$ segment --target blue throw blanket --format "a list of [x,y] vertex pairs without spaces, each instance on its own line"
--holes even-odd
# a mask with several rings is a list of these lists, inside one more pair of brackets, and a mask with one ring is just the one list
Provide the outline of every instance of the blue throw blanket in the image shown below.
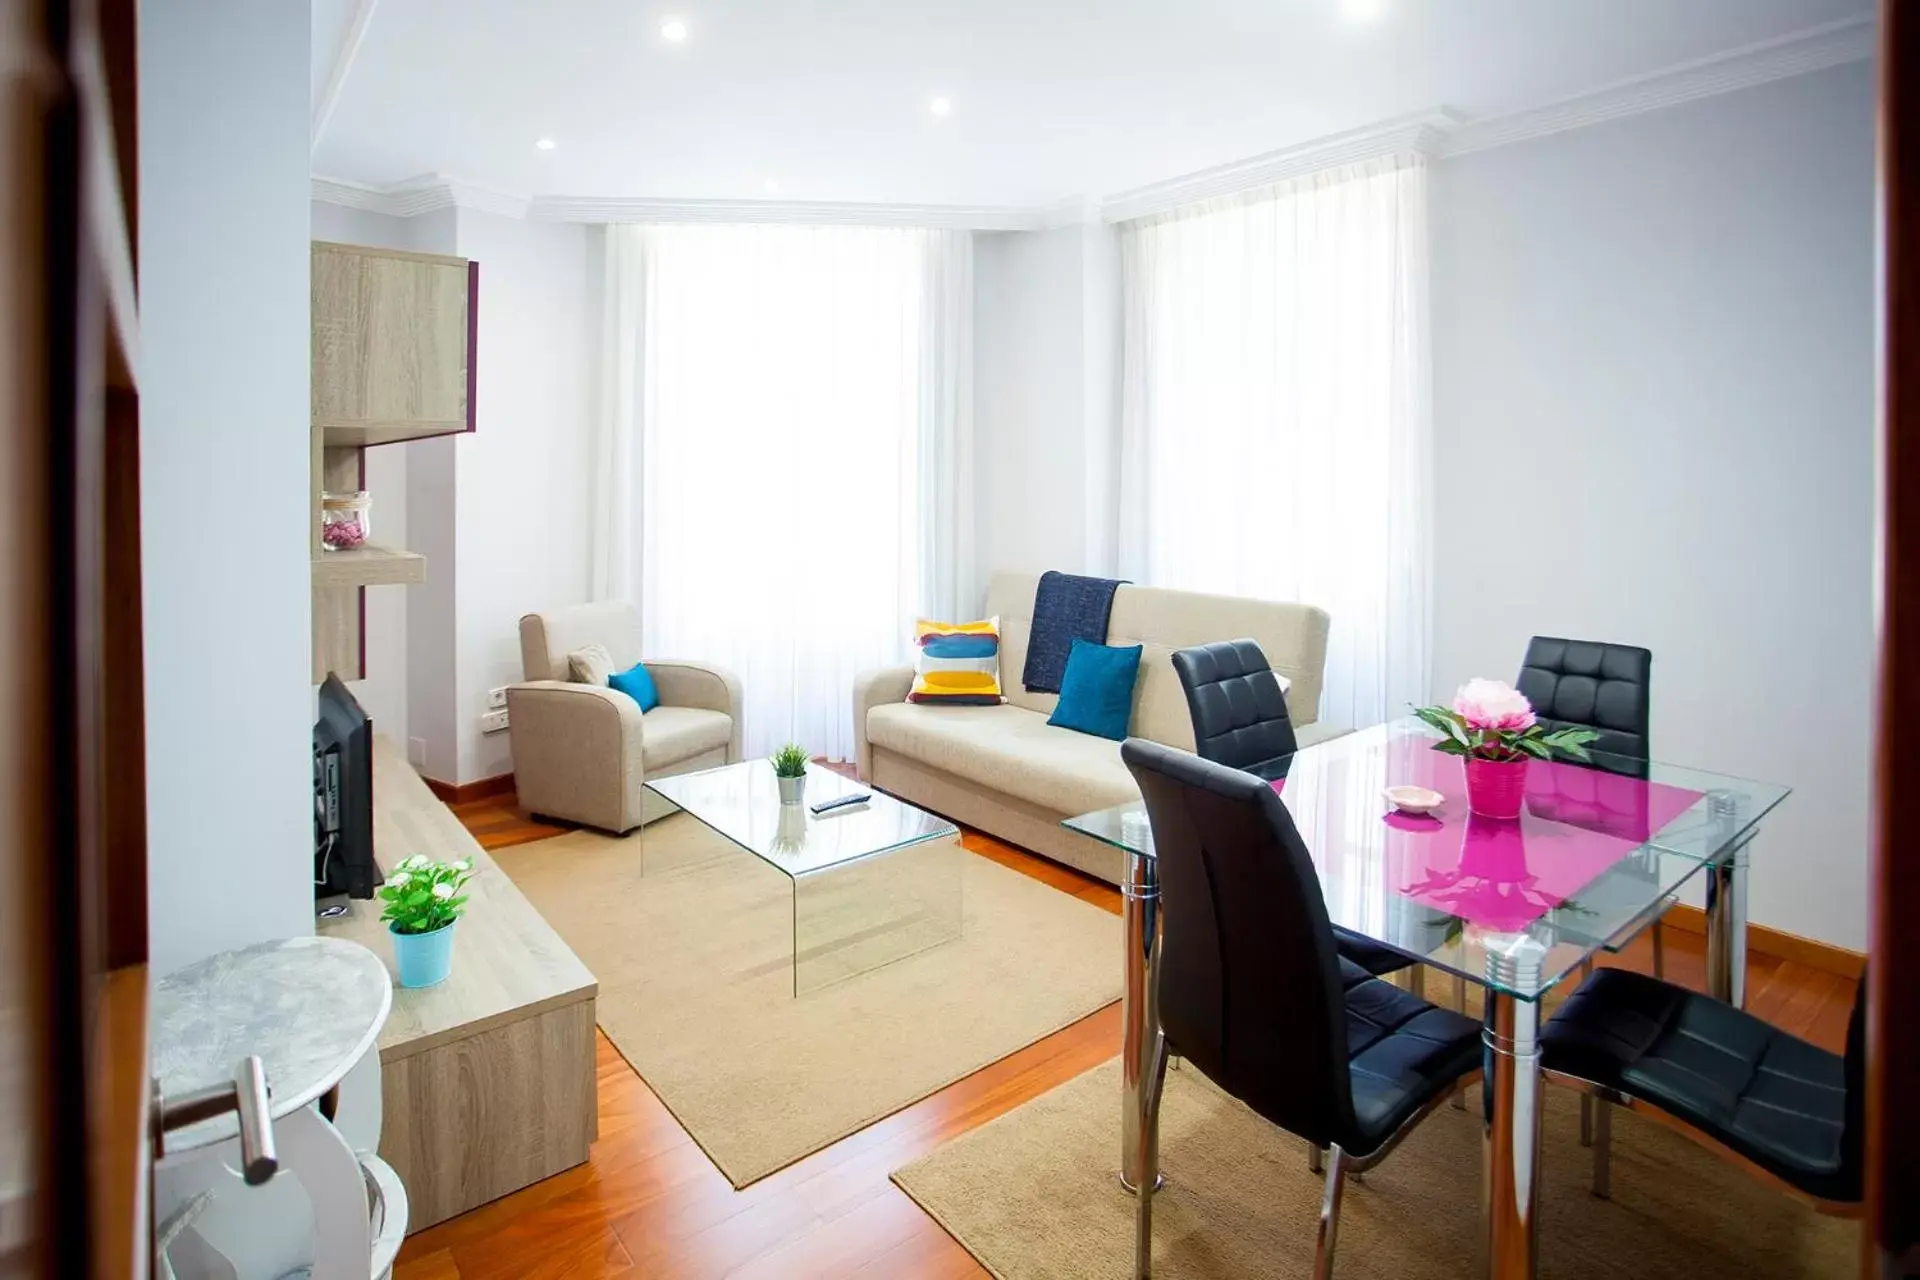
[[1097,644],[1105,644],[1114,593],[1123,580],[1087,577],[1048,571],[1039,578],[1022,681],[1027,691],[1058,693],[1073,639],[1078,638]]

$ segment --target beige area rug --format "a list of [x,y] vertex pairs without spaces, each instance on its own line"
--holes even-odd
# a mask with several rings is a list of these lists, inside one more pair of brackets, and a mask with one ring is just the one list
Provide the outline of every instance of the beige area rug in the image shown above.
[[[1578,1146],[1578,1100],[1566,1089],[1547,1089],[1539,1274],[1546,1280],[1757,1279],[1850,1276],[1858,1265],[1856,1224],[1819,1215],[1680,1136],[1638,1117],[1615,1114],[1612,1201],[1588,1193],[1589,1150]],[[1001,1280],[1123,1280],[1132,1273],[1133,1201],[1115,1181],[1119,1142],[1118,1063],[1110,1061],[899,1170],[892,1178]],[[1307,1169],[1304,1143],[1266,1124],[1190,1069],[1169,1072],[1162,1117],[1162,1166],[1168,1183],[1154,1201],[1154,1276],[1172,1280],[1310,1276],[1322,1180]],[[1336,1250],[1337,1277],[1450,1280],[1484,1274],[1480,1195],[1481,1129],[1476,1100],[1472,1113],[1442,1107],[1382,1163],[1346,1188]]]
[[[494,858],[598,979],[599,1026],[737,1188],[764,1176],[1110,1004],[1121,992],[1118,917],[953,845],[944,862],[952,893],[935,883],[934,899],[956,909],[959,938],[795,997],[793,982],[793,897],[788,878],[686,815],[673,814],[624,839],[584,831],[495,852]],[[808,977],[821,982],[835,975],[821,970],[847,951],[823,947],[812,924],[846,910],[856,947],[887,941],[867,926],[889,859],[807,883],[807,950],[817,952]]]

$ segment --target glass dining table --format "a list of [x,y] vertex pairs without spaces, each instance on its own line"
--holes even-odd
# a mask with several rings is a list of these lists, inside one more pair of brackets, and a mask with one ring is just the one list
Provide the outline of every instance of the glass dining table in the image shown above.
[[[1689,880],[1705,880],[1709,993],[1736,1006],[1744,1001],[1747,857],[1759,824],[1788,794],[1787,788],[1671,765],[1591,753],[1589,761],[1536,761],[1529,767],[1524,808],[1518,819],[1486,819],[1469,813],[1460,758],[1433,750],[1439,735],[1411,716],[1302,748],[1268,772],[1314,860],[1330,923],[1484,990],[1485,1004],[1488,1271],[1499,1280],[1534,1276],[1542,1077],[1537,1053],[1542,999],[1602,950],[1620,948],[1660,915]],[[1159,884],[1151,831],[1142,802],[1070,818],[1062,825],[1125,851],[1121,1180],[1131,1189],[1159,1172],[1142,1168],[1146,1068],[1158,1021],[1155,1000],[1160,945]],[[1383,797],[1384,788],[1409,784],[1431,787],[1446,799],[1431,817],[1400,814]]]

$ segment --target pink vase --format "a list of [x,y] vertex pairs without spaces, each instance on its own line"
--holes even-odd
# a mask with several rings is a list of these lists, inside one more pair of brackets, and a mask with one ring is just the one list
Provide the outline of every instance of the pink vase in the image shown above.
[[1517,819],[1524,805],[1528,760],[1500,761],[1471,757],[1464,762],[1468,805],[1471,812],[1482,817],[1501,819]]

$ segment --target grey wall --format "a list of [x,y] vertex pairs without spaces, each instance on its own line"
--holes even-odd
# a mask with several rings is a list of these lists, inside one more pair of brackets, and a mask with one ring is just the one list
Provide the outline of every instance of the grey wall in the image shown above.
[[1115,554],[1112,502],[1116,486],[1119,347],[1118,244],[1111,227],[1086,224],[1032,232],[984,233],[975,236],[976,563],[983,583],[994,570],[1112,572]]
[[1654,756],[1791,785],[1795,792],[1755,846],[1751,903],[1755,921],[1856,948],[1864,946],[1872,616],[1872,120],[1870,67],[1857,64],[1438,163],[1432,190],[1436,496],[1434,651],[1436,696],[1474,675],[1513,677],[1529,634],[1556,634],[1640,644],[1654,650]]
[[143,5],[139,33],[142,551],[151,968],[156,977],[218,950],[312,931],[308,282],[309,6],[203,0],[189,5]]
[[481,733],[489,690],[522,679],[517,622],[525,613],[585,603],[588,599],[593,482],[591,412],[601,317],[602,231],[577,223],[525,221],[461,209],[458,220],[458,252],[480,263],[477,424],[474,434],[451,438],[457,481],[455,647],[445,652],[445,663],[456,672],[452,706],[456,773],[433,775],[462,784],[512,771],[509,733]]

